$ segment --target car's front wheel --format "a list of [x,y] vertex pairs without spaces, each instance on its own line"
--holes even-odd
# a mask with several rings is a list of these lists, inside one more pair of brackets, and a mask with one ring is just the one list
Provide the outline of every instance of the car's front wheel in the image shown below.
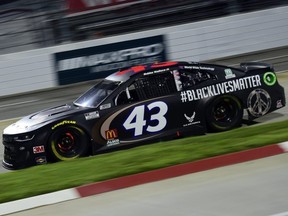
[[224,95],[214,98],[211,103],[209,103],[207,108],[206,111],[206,119],[208,130],[216,132],[229,130],[236,127],[240,126],[242,121],[243,113],[243,108],[239,99],[231,95]]
[[66,126],[56,129],[52,134],[49,140],[48,146],[50,151],[51,159],[53,161],[65,161],[80,157],[86,156],[88,152],[88,139],[84,131],[80,128],[76,126],[72,126],[68,125],[70,126]]

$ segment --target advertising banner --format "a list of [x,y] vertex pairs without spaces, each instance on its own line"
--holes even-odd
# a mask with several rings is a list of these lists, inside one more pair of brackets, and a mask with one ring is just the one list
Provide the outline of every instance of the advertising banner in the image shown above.
[[89,10],[102,8],[119,5],[123,6],[137,3],[146,2],[150,0],[66,0],[69,12],[71,13],[75,13]]
[[150,37],[103,45],[56,53],[54,55],[55,68],[58,78],[59,85],[63,85],[96,79],[103,78],[123,68],[150,63],[166,61],[166,50],[163,35]]

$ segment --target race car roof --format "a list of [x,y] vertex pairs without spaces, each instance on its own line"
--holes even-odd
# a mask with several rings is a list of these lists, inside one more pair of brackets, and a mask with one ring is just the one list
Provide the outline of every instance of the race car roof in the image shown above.
[[184,62],[180,62],[172,61],[170,62],[166,62],[156,63],[144,65],[133,66],[127,69],[124,69],[114,73],[107,77],[106,79],[116,81],[125,81],[129,79],[132,76],[136,74],[155,69],[165,68],[170,66],[187,65],[192,63]]

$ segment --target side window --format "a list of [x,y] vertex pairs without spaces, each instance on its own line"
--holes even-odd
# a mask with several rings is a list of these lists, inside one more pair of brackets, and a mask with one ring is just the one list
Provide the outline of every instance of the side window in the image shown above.
[[192,87],[210,79],[214,79],[215,77],[207,72],[200,70],[195,70],[191,71],[187,70],[181,70],[179,71],[174,71],[173,74],[174,72],[175,81],[177,86],[177,90],[180,91],[183,89],[186,89]]
[[115,99],[115,105],[128,104],[126,103],[136,102],[142,100],[168,95],[177,91],[173,74],[171,71],[165,73],[159,74],[154,74],[137,78],[126,90],[121,92]]
[[144,77],[143,77],[136,79],[134,84],[137,95],[139,99],[140,100],[141,100],[158,97],[171,94],[176,92],[177,91],[174,79],[172,72],[171,73],[170,71],[165,73],[157,75],[151,75]]

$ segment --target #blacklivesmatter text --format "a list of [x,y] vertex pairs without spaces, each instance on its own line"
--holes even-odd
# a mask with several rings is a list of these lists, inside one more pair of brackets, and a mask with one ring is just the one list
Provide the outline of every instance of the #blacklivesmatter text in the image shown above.
[[231,93],[237,91],[243,90],[255,87],[261,86],[261,82],[259,74],[254,76],[252,76],[233,80],[215,84],[215,85],[206,86],[201,88],[197,89],[182,91],[181,94],[181,102],[194,101],[223,94]]

